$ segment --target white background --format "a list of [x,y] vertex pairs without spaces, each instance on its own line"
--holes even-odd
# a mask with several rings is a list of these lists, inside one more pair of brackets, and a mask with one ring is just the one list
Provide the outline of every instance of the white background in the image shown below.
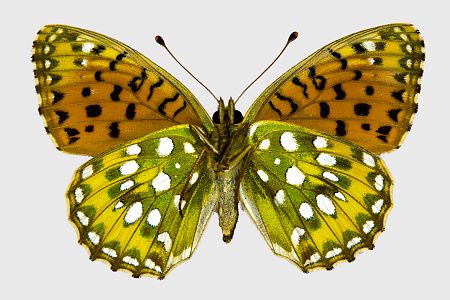
[[[449,93],[449,10],[441,5],[444,1],[226,1],[192,1],[141,1],[16,1],[3,2],[0,13],[0,88],[1,114],[0,249],[0,298],[5,299],[148,299],[280,299],[284,297],[292,299],[414,299],[442,299],[448,294],[449,248],[449,151],[448,147]],[[415,24],[421,31],[426,43],[426,60],[419,111],[412,130],[401,149],[383,156],[395,180],[394,198],[395,206],[388,219],[386,231],[380,236],[373,251],[364,252],[352,263],[339,264],[332,272],[321,271],[303,275],[294,265],[273,255],[248,217],[242,212],[233,241],[229,246],[222,242],[217,216],[213,217],[193,258],[173,270],[164,281],[148,278],[134,279],[127,273],[110,271],[104,263],[90,261],[86,250],[77,244],[75,231],[67,220],[67,209],[64,195],[74,170],[88,158],[58,152],[47,136],[38,113],[31,62],[31,45],[37,31],[45,24],[60,23],[90,29],[118,39],[143,53],[183,82],[211,113],[215,110],[215,101],[177,65],[152,38],[160,33],[180,60],[213,91],[226,99],[230,96],[236,97],[248,83],[256,77],[280,50],[291,31],[300,31],[300,36],[277,63],[241,100],[239,108],[244,112],[260,92],[287,69],[315,50],[336,39],[359,30],[392,22],[407,22]]]

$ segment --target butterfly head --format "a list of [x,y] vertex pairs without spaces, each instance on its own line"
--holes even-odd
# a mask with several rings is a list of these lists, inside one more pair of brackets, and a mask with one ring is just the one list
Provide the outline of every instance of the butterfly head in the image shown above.
[[235,109],[235,103],[234,101],[231,97],[228,102],[228,106],[225,106],[224,102],[222,98],[221,99],[220,97],[219,102],[218,110],[213,114],[212,119],[215,124],[222,124],[222,125],[226,124],[235,125],[240,123],[243,121],[243,117],[242,113],[238,110]]

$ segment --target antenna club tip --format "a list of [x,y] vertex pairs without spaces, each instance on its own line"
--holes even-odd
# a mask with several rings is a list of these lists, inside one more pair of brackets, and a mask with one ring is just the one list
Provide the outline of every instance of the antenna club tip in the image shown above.
[[157,35],[156,37],[155,35],[155,41],[159,44],[165,47],[165,43],[163,38],[161,36]]
[[295,40],[298,36],[298,32],[295,32],[295,31],[291,33],[288,39],[288,41],[289,43]]

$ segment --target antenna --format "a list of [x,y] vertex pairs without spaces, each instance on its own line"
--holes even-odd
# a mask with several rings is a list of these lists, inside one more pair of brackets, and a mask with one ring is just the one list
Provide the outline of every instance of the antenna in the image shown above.
[[162,37],[158,35],[156,36],[155,37],[155,41],[159,44],[164,47],[171,56],[187,73],[192,77],[202,86],[210,93],[217,102],[219,102],[218,98],[213,94],[211,90],[192,74],[188,69],[184,67],[172,53],[168,48],[165,43]]
[[247,86],[235,101],[235,105],[238,101],[247,90],[264,74],[279,58],[285,50],[289,44],[295,40],[298,36],[298,32],[292,32],[288,38],[288,39],[285,45],[281,51],[268,67],[254,80]]

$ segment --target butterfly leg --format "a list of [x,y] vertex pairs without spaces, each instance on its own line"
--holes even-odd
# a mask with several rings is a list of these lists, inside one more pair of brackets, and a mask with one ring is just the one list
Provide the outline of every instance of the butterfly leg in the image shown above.
[[218,149],[213,145],[206,134],[202,129],[201,127],[191,124],[190,127],[192,130],[202,142],[203,144],[207,146],[207,149],[211,150],[214,154],[219,155],[220,153]]

